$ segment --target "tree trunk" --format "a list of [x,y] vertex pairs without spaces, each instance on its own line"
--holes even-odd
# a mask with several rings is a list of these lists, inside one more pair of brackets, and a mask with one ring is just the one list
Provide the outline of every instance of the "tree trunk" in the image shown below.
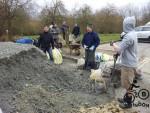
[[8,34],[8,40],[10,40],[11,42],[12,38],[12,22],[10,18],[8,18],[7,22]]

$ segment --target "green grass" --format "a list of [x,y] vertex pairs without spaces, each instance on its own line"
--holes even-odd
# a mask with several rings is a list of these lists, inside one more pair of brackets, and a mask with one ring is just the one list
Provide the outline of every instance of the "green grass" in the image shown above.
[[[99,36],[102,44],[103,43],[107,43],[107,42],[120,40],[120,35],[118,34],[100,34]],[[81,35],[81,40],[83,37],[83,35]]]
[[[120,35],[118,34],[100,34],[100,36],[99,36],[101,40],[101,43],[110,42],[111,41],[115,41],[120,39]],[[35,35],[31,36],[26,36],[33,39],[36,39],[40,36],[38,35]],[[81,35],[81,40],[83,37],[83,35]]]
[[100,35],[101,43],[113,41],[116,41],[120,39],[120,35],[118,34],[102,34]]
[[24,36],[32,39],[36,39],[40,36],[38,35],[33,35],[31,36]]

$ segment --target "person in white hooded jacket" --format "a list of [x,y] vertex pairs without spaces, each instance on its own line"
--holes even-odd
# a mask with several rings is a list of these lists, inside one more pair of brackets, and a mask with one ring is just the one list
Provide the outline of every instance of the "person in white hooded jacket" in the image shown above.
[[118,45],[115,43],[113,43],[114,50],[118,53],[120,54],[122,68],[121,66],[121,83],[122,87],[126,89],[126,98],[120,99],[118,99],[121,104],[120,105],[121,108],[131,108],[132,106],[132,95],[131,97],[130,93],[132,89],[130,89],[132,84],[135,77],[135,70],[137,67],[138,62],[137,53],[137,44],[138,46],[137,36],[134,30],[136,22],[135,17],[128,17],[124,19],[123,24],[123,31],[125,34],[122,40],[120,45]]

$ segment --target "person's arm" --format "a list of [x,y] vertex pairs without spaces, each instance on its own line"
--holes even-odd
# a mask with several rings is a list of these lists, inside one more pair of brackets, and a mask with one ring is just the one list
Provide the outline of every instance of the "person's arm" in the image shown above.
[[120,45],[118,45],[115,43],[113,43],[113,47],[116,52],[120,53],[130,46],[131,45],[133,44],[133,40],[128,37],[129,38],[125,37],[124,37]]
[[115,43],[113,43],[113,47],[115,52],[119,52],[120,51],[120,47]]
[[99,46],[98,45],[100,44],[100,38],[97,33],[95,36],[95,40],[96,44],[95,42],[95,48]]
[[100,39],[97,33],[95,33],[94,36],[94,43],[95,41],[94,45],[92,45],[90,46],[94,49],[96,49],[100,43]]
[[99,37],[97,33],[96,32],[93,36],[94,41],[94,45],[91,45],[89,48],[89,50],[93,51],[96,50],[96,49],[100,43],[100,41]]

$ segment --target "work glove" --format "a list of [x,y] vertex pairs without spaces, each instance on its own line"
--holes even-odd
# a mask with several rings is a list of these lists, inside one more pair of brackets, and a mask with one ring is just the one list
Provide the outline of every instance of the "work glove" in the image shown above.
[[84,47],[83,45],[84,49],[88,49],[88,46],[84,45]]
[[92,51],[95,49],[95,46],[92,46],[88,49]]

